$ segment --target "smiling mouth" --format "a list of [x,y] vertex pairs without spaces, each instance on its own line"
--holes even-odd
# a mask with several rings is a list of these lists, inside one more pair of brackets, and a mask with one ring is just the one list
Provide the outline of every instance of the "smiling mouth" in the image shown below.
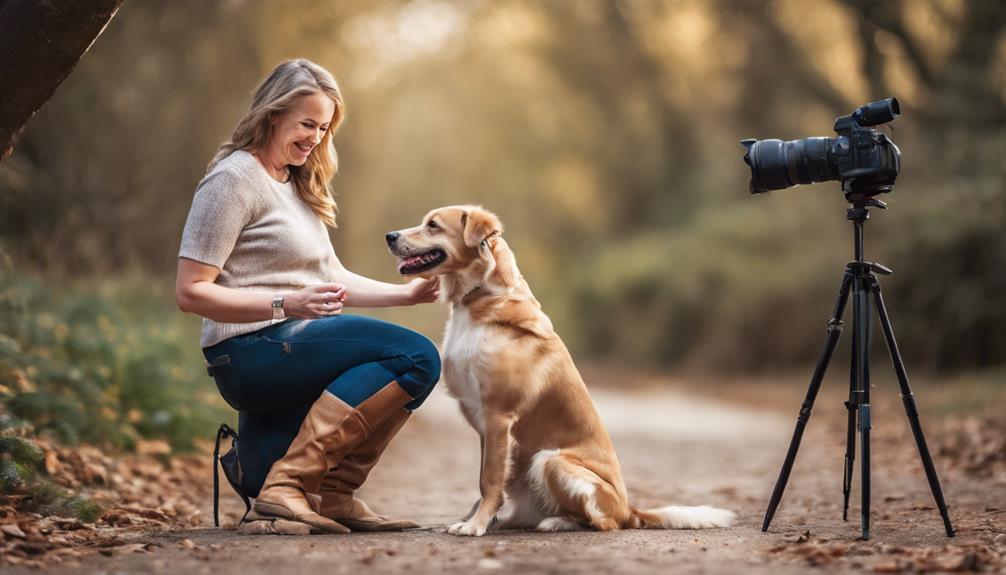
[[420,273],[431,269],[439,265],[445,261],[447,256],[443,250],[439,249],[434,249],[430,251],[419,255],[402,258],[398,266],[398,270],[400,274],[405,275]]

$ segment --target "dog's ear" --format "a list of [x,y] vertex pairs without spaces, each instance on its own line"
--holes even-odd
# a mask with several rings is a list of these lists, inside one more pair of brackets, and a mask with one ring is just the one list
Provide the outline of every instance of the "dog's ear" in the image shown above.
[[464,242],[466,246],[474,248],[478,247],[484,241],[493,236],[502,234],[503,228],[500,220],[492,213],[480,208],[474,208],[465,212],[462,217],[463,233]]

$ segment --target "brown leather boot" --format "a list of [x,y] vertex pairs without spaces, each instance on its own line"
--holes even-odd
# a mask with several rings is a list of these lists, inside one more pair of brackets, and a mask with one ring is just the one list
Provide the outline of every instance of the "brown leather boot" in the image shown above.
[[361,413],[326,390],[314,404],[306,416],[297,435],[283,457],[272,465],[253,507],[254,517],[276,517],[302,522],[317,530],[334,533],[347,533],[349,529],[331,519],[319,515],[308,500],[306,494],[318,492],[323,478],[331,466],[366,439],[372,429]]
[[313,501],[318,498],[323,478],[329,470],[338,466],[347,456],[413,399],[395,380],[391,382],[354,408],[327,391],[313,405],[286,455],[272,466],[252,509],[256,517],[278,517],[303,522],[320,531],[344,533],[350,531],[347,527],[327,517],[319,515]]
[[420,527],[418,523],[408,520],[393,520],[373,512],[365,502],[355,497],[354,492],[362,485],[392,439],[406,422],[411,414],[408,410],[399,409],[383,425],[325,475],[321,487],[321,500],[319,514],[345,525],[354,531],[395,531]]

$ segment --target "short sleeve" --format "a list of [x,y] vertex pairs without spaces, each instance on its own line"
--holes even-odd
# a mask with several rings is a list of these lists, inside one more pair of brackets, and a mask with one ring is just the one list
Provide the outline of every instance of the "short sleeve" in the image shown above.
[[243,228],[250,222],[253,215],[250,197],[250,186],[234,173],[226,170],[212,173],[202,180],[196,190],[183,232],[179,253],[179,257],[211,265],[221,269],[231,253]]

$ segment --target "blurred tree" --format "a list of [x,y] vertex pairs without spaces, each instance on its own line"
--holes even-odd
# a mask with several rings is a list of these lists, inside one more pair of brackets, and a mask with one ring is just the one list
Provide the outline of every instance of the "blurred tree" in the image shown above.
[[[550,35],[544,54],[571,94],[587,101],[589,116],[583,119],[596,128],[591,139],[579,142],[577,147],[595,163],[595,171],[602,180],[603,206],[609,213],[610,233],[623,236],[627,231],[664,225],[679,220],[694,208],[699,197],[692,177],[700,168],[696,130],[699,126],[664,93],[667,72],[660,60],[644,43],[640,21],[634,21],[624,2],[604,0],[596,3],[545,2],[542,6],[554,33]],[[647,15],[636,13],[640,20]]]
[[860,40],[863,51],[861,66],[874,94],[890,93],[885,77],[886,57],[878,44],[878,32],[885,32],[897,39],[915,75],[929,95],[921,107],[908,100],[909,108],[923,115],[924,120],[943,133],[950,129],[985,130],[1001,127],[1006,120],[1006,104],[989,78],[1001,64],[996,58],[1002,31],[1006,23],[1006,3],[981,0],[967,0],[962,5],[958,31],[955,35],[952,49],[941,65],[934,65],[920,47],[926,40],[912,33],[906,21],[912,8],[901,0],[843,0],[858,16]]
[[[481,203],[500,214],[525,275],[575,353],[655,364],[692,364],[719,369],[772,368],[813,359],[820,343],[819,325],[850,251],[844,200],[833,183],[750,198],[739,138],[830,136],[832,120],[869,100],[895,94],[905,113],[891,128],[903,153],[903,170],[888,213],[877,213],[869,228],[870,256],[891,265],[898,273],[884,283],[906,357],[913,366],[960,368],[1002,364],[1006,348],[1006,239],[1001,232],[1004,216],[1006,68],[1006,3],[975,0],[663,0],[585,0],[574,2],[411,0],[339,1],[193,0],[127,2],[79,66],[26,128],[15,153],[0,166],[0,241],[21,269],[36,269],[51,281],[137,272],[170,284],[185,214],[208,161],[244,111],[253,86],[282,58],[307,56],[334,71],[348,104],[348,118],[336,136],[341,171],[333,182],[340,208],[335,247],[351,270],[398,282],[382,233],[413,224],[430,208],[450,203]],[[438,337],[443,310],[412,308],[380,312]]]

